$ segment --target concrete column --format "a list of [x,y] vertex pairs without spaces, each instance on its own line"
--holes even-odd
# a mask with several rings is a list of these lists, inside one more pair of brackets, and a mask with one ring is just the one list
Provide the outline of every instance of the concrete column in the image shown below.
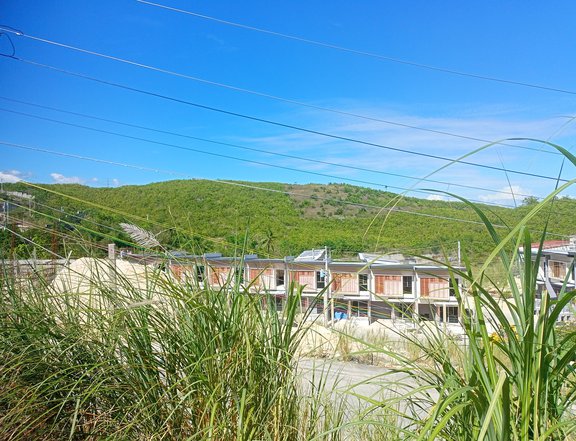
[[108,257],[110,269],[109,267],[110,288],[115,291],[117,287],[117,283],[116,260],[116,253],[115,244],[111,243],[113,244],[108,244]]

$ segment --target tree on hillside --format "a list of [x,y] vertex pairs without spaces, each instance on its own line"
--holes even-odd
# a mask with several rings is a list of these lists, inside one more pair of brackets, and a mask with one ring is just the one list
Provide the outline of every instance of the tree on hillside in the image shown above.
[[266,231],[262,235],[259,241],[259,246],[265,250],[269,256],[275,249],[275,242],[277,237],[271,227],[267,227]]

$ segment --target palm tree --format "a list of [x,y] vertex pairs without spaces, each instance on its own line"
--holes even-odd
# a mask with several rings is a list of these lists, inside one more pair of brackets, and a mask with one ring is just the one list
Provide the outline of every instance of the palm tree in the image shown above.
[[275,248],[274,243],[277,238],[277,237],[271,227],[267,227],[267,228],[259,242],[259,245],[267,251],[265,252],[269,255],[273,252]]

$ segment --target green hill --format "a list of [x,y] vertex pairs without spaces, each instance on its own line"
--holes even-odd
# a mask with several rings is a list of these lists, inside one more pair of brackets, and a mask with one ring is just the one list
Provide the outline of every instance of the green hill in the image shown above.
[[[299,254],[302,250],[315,247],[330,246],[335,256],[345,256],[361,251],[455,254],[457,240],[461,241],[463,251],[474,260],[482,259],[490,248],[489,238],[477,215],[466,204],[459,202],[433,201],[399,196],[393,193],[343,184],[320,185],[316,184],[300,185],[238,182],[234,184],[200,180],[178,180],[144,185],[113,188],[96,188],[77,185],[42,185],[16,184],[6,185],[2,197],[13,202],[8,219],[19,234],[42,246],[36,253],[49,258],[48,250],[75,255],[86,253],[86,244],[104,245],[113,241],[122,247],[131,240],[118,227],[121,222],[132,223],[155,233],[166,247],[198,253],[213,251],[232,254],[241,250],[277,257]],[[556,201],[553,208],[533,222],[534,229],[542,229],[549,215],[549,232],[566,235],[576,233],[571,215],[576,207],[576,200],[563,198]],[[531,208],[532,201],[514,209],[483,206],[494,224],[512,225]],[[25,240],[4,230],[1,235],[3,255],[18,247],[20,254],[31,253],[31,245]],[[34,203],[27,202],[5,193],[19,191],[34,196]]]

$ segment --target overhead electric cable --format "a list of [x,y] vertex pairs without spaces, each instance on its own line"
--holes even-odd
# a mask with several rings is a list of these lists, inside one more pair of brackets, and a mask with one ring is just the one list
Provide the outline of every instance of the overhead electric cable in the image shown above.
[[[133,247],[141,247],[140,244],[123,239],[88,228],[80,223],[71,222],[67,220],[37,210],[31,209],[27,206],[0,198],[0,201],[5,200],[14,205],[36,214],[43,216],[51,220],[64,223],[72,227],[82,229],[92,234],[101,235],[99,236],[121,242]],[[121,230],[105,224],[99,223],[89,218],[76,215],[48,205],[35,201],[34,206],[40,206],[59,213],[69,217],[75,218],[79,220],[83,223],[86,222],[125,236],[126,234],[124,230]],[[232,243],[219,239],[193,233],[194,234],[202,238],[219,244],[232,245]],[[166,230],[173,228],[155,221],[155,225],[161,226]],[[122,213],[114,212],[117,214],[126,215],[127,219],[129,217],[127,213]],[[67,195],[59,192],[59,195],[66,197]],[[46,190],[42,187],[35,187],[36,188],[40,188]]]
[[[137,246],[139,245],[100,232],[89,229],[81,225],[73,224],[61,219],[33,210],[36,213],[54,220],[60,221],[75,227],[79,227],[89,232],[112,240],[121,241],[132,246]],[[227,241],[213,238],[195,233],[197,236],[208,240],[212,242],[228,245],[236,245]],[[51,192],[67,198],[77,199],[63,193],[55,192],[39,186],[27,182],[26,184],[38,189]],[[135,216],[113,210],[108,207],[104,207],[85,201],[80,200],[80,202],[87,203],[91,205],[95,205],[105,210],[112,211],[118,214],[123,214],[129,217]],[[287,194],[291,192],[286,192],[259,187],[247,186],[250,188]],[[431,246],[414,248],[406,250],[396,250],[402,252],[427,249]],[[62,238],[66,237],[77,240],[78,237],[69,235],[59,234]],[[56,211],[60,212],[60,209],[52,207],[36,202],[36,203]],[[30,207],[10,202],[18,206],[29,211]],[[339,251],[347,251],[360,252],[357,249],[339,249]],[[102,225],[108,229],[117,232],[119,231],[110,226]],[[567,236],[553,233],[548,233],[549,235],[563,237]],[[152,222],[158,225],[165,227],[166,225],[156,222]],[[216,181],[214,182],[228,184],[228,182],[222,181]],[[349,205],[362,205],[360,204],[346,203]],[[300,194],[292,193],[295,196],[303,196]],[[108,247],[100,247],[105,251]],[[336,199],[331,201],[342,202]],[[74,216],[73,214],[65,213],[70,216]],[[372,206],[377,209],[382,207]],[[33,241],[27,240],[31,243],[35,244]],[[327,200],[329,198],[320,198]],[[391,249],[386,252],[392,252]],[[505,226],[495,225],[499,227]],[[398,211],[396,208],[394,211]],[[479,225],[483,225],[481,222]]]
[[[190,176],[183,173],[158,169],[96,158],[50,150],[42,148],[22,145],[3,141],[0,141],[0,145],[41,152],[58,156],[66,157],[117,166],[139,170],[191,178]],[[445,216],[434,215],[426,213],[412,211],[396,207],[391,208],[361,203],[355,203],[331,198],[315,197],[315,199],[336,202],[340,204],[400,213],[418,216],[472,224],[484,226],[483,222]],[[204,180],[212,182],[270,192],[302,197],[310,198],[310,196],[297,193],[260,187],[239,182],[209,179],[204,178]],[[505,225],[494,224],[495,227],[502,228],[509,228]],[[32,185],[35,187],[45,189],[41,187]]]
[[[291,167],[243,158],[236,157],[232,156],[174,144],[151,140],[144,138],[128,135],[106,130],[94,128],[77,124],[64,122],[48,118],[32,115],[26,115],[35,118],[66,125],[125,138],[182,150],[228,159],[276,168],[292,171],[335,179],[339,179],[352,182],[381,187],[386,189],[391,188],[399,190],[421,193],[430,194],[430,191],[423,191],[388,185],[352,178],[346,178],[334,175],[306,170],[302,170]],[[12,111],[0,108],[0,111],[3,111],[18,114],[25,115],[23,112]]]
[[[98,132],[149,143],[182,150],[189,151],[222,158],[259,165],[307,174],[335,179],[362,184],[375,186],[384,188],[385,190],[390,189],[402,190],[406,193],[421,193],[429,195],[437,193],[433,190],[421,190],[413,188],[408,188],[389,185],[358,179],[341,177],[340,176],[300,169],[259,161],[236,157],[228,155],[173,144],[150,140],[148,139],[126,135],[104,130],[92,128],[71,123],[61,123],[63,124]],[[40,149],[29,148],[25,146],[0,141],[0,144],[2,144],[23,149],[43,151]],[[511,208],[505,205],[483,202],[470,199],[470,201],[495,206]],[[81,158],[75,155],[70,155],[70,157]],[[51,120],[46,118],[38,117],[40,119]],[[0,108],[0,112],[5,110]],[[48,150],[43,152],[49,152]]]
[[140,3],[168,10],[193,16],[227,25],[249,30],[319,46],[341,51],[374,58],[396,63],[465,77],[526,87],[562,93],[567,94],[576,95],[576,91],[569,90],[512,80],[471,73],[435,66],[415,62],[403,59],[386,56],[376,53],[349,48],[333,44],[305,38],[256,27],[242,24],[209,16],[144,0],[136,0]]
[[[97,222],[89,218],[75,214],[65,211],[61,208],[53,207],[46,204],[41,203],[35,200],[33,204],[34,206],[38,206],[46,208],[50,210],[55,211],[65,216],[76,219],[80,222],[87,222],[93,225],[104,228],[109,229],[117,233],[124,233],[124,230],[116,229],[108,225]],[[29,207],[19,204],[7,199],[1,198],[0,199],[9,202],[14,205],[33,212],[38,213],[42,213],[42,212],[35,210],[29,208]],[[51,219],[67,223],[68,225],[73,226],[78,225],[78,223],[70,222],[64,219],[58,218],[54,216]],[[87,230],[91,232],[95,232],[95,230]]]
[[[380,212],[385,211],[431,218],[450,221],[466,223],[485,227],[484,222],[470,220],[466,219],[435,215],[420,212],[416,212],[396,207],[385,207],[367,204],[349,202],[331,198],[327,198],[315,196],[315,199],[331,202],[335,202],[339,204],[379,210]],[[124,167],[182,176],[191,177],[182,173],[171,171],[164,171],[130,164],[114,162],[100,159],[79,156],[60,152],[56,152],[45,150],[45,152],[67,157],[74,157],[85,160],[116,165]],[[247,184],[239,182],[209,179],[203,179],[214,183],[234,186],[256,190],[288,195],[301,198],[311,198],[307,195],[303,195],[299,193],[279,190]],[[22,181],[27,185],[65,197],[76,201],[95,206],[119,214],[129,217],[133,217],[143,221],[145,220],[134,215],[126,213],[86,201],[36,185],[28,182]],[[509,226],[500,224],[491,224],[496,228],[504,228],[509,229]],[[560,237],[566,237],[566,235],[546,232],[547,234]],[[17,146],[19,145],[2,142],[0,140],[0,144],[11,146]],[[226,241],[209,238],[208,239],[215,242],[224,242]],[[157,222],[152,222],[158,225],[162,225]]]
[[[17,100],[7,98],[0,96],[0,99],[46,109],[53,110],[63,113],[115,124],[179,137],[223,146],[266,154],[275,156],[342,168],[404,178],[414,180],[420,182],[430,182],[449,186],[479,190],[492,192],[497,194],[508,195],[513,194],[507,191],[491,189],[483,187],[453,183],[426,178],[421,178],[395,173],[355,166],[314,159],[288,154],[234,144],[217,141],[144,126],[89,115],[80,113],[67,111],[52,107],[39,105]],[[0,111],[2,111],[56,123],[89,130],[102,131],[102,130],[54,119],[8,109],[0,108]],[[513,193],[517,196],[528,197],[536,197],[533,195],[518,193]],[[104,131],[102,132],[119,136],[125,136],[116,132]],[[410,190],[406,188],[384,185],[387,187],[403,190]]]
[[[128,213],[92,202],[74,197],[64,193],[55,191],[39,185],[24,181],[19,181],[35,189],[40,190],[66,198],[82,204],[92,206],[102,210],[111,212],[115,214],[134,219],[161,227],[165,230],[171,229],[175,229],[189,233],[191,232],[175,227],[165,228],[168,226],[156,221],[151,221],[140,217],[131,213]],[[128,241],[96,231],[90,229],[83,226],[79,227],[91,233],[99,235],[102,237],[119,241],[131,246],[142,248],[140,244]],[[214,238],[193,232],[193,234],[203,239],[226,246],[237,245],[224,239]],[[78,224],[73,224],[62,219],[43,213],[31,210],[51,219],[71,225],[75,226]],[[19,205],[28,211],[30,209],[26,206]],[[109,226],[106,227],[114,231],[119,231]],[[211,181],[217,183],[222,183],[222,181],[216,181]],[[246,250],[250,252],[255,250]]]
[[[61,220],[56,217],[47,214],[36,210],[31,210],[34,213],[52,220],[60,221],[74,227],[85,230],[90,233],[117,242],[121,242],[129,246],[137,248],[142,248],[139,244],[127,241],[118,237],[108,235],[108,234],[86,228],[80,225]],[[442,243],[434,242],[436,243],[402,249],[389,249],[383,254],[398,253],[410,253],[412,256],[417,250],[421,256],[424,251],[432,252],[433,247],[444,247],[457,244],[457,242],[450,242]],[[79,236],[68,234],[62,231],[54,229],[26,220],[26,225],[42,231],[50,233],[62,239],[67,239],[74,242],[81,242],[83,238]],[[199,237],[216,243],[222,245],[236,245],[233,243],[224,241],[220,239],[212,238],[195,233]],[[362,248],[344,248],[338,247],[337,252],[354,253],[367,252]],[[90,247],[98,249],[107,252],[108,246],[90,241],[87,241]],[[49,206],[44,204],[40,204],[49,209],[55,211],[60,211],[58,208]],[[27,206],[14,203],[13,204],[29,211]],[[115,229],[109,226],[104,227],[116,232],[124,232]],[[259,252],[267,257],[272,257],[271,254]],[[74,215],[67,213],[70,217]]]
[[8,231],[23,240],[30,243],[55,256],[59,258],[60,259],[65,259],[65,257],[61,256],[58,254],[40,245],[20,234],[11,229],[6,226],[2,226],[2,229]]
[[[35,223],[29,220],[25,221],[26,226],[45,232],[50,233],[57,237],[61,239],[67,239],[71,241],[77,242],[88,241],[80,236],[71,235],[59,230]],[[109,248],[105,245],[100,244],[96,242],[90,242],[90,247],[92,248],[99,249],[106,252]],[[92,234],[96,234],[103,238],[110,239],[120,242],[125,242],[120,239],[98,232]],[[43,216],[50,220],[50,217],[41,212],[36,212],[37,216]],[[33,243],[34,245],[38,245],[37,243],[31,240],[30,243]]]
[[[209,80],[181,73],[110,55],[105,54],[58,42],[26,34],[20,31],[12,30],[13,33],[19,36],[64,48],[126,64],[145,69],[215,86],[239,92],[246,93],[291,104],[351,117],[422,131],[485,143],[492,143],[493,141],[475,137],[452,133],[445,131],[426,128],[397,122],[359,114],[352,112],[320,106],[249,89]],[[504,145],[515,148],[530,150],[556,155],[560,155],[559,152],[513,144],[503,143],[497,143],[500,145]],[[14,53],[10,57],[14,58]]]
[[[92,234],[130,246],[135,247],[141,247],[139,244],[99,231],[94,230],[83,225],[71,222],[56,216],[45,213],[11,201],[7,201],[13,205],[21,208],[36,215],[41,216],[47,219],[73,227],[75,230],[80,229]],[[34,225],[36,228],[54,232],[60,236],[78,240],[80,239],[80,237],[69,235],[67,235],[56,229],[43,227],[26,220],[26,225]],[[71,214],[64,213],[59,209],[55,207],[51,207],[45,204],[39,204],[35,201],[35,205],[40,205],[54,211],[71,216]],[[118,230],[109,225],[97,224],[97,225],[117,233],[125,233],[121,230]],[[92,243],[90,245],[107,251],[107,246],[101,245],[97,243]],[[87,221],[91,223],[96,223],[92,221]]]
[[[125,85],[104,80],[37,62],[17,57],[6,57],[24,63],[56,71],[62,73],[80,78],[134,92],[194,107],[240,118],[272,125],[329,138],[377,148],[392,151],[402,152],[407,154],[435,159],[451,163],[457,163],[487,169],[499,171],[506,171],[500,167],[466,161],[462,159],[471,155],[471,153],[462,156],[456,159],[399,148],[328,133],[274,121],[205,105],[186,100]],[[510,169],[506,172],[527,176],[556,181],[558,180],[557,178],[533,173],[524,172],[517,170]],[[567,182],[565,179],[559,181]]]

